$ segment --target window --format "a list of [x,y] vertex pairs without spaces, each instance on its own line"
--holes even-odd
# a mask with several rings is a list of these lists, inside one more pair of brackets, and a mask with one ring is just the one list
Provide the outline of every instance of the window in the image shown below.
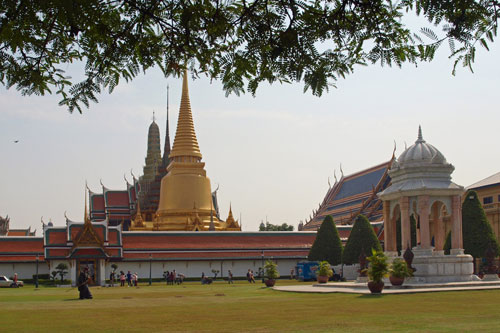
[[484,197],[483,200],[483,204],[489,204],[493,203],[493,197],[491,196],[489,197]]

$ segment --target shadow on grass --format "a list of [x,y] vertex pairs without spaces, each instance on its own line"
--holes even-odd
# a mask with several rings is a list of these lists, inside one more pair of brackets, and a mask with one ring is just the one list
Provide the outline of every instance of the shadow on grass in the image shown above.
[[362,294],[358,296],[358,298],[365,299],[382,298],[388,295],[383,293],[381,294]]
[[72,298],[70,299],[65,299],[62,301],[83,301],[85,300],[81,300],[78,298]]

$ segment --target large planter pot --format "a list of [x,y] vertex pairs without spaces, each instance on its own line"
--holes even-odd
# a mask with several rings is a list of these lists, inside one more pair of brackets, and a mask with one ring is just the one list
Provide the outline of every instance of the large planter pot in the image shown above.
[[397,277],[390,275],[389,278],[390,281],[393,286],[401,286],[403,283],[405,278],[403,277]]
[[273,287],[275,285],[276,281],[275,279],[266,279],[265,282],[266,286],[269,287]]
[[368,287],[371,292],[372,293],[376,294],[380,294],[381,293],[384,286],[384,282],[382,281],[378,282],[370,281],[368,283]]
[[317,278],[318,283],[327,283],[329,279],[329,277],[327,276],[318,275]]

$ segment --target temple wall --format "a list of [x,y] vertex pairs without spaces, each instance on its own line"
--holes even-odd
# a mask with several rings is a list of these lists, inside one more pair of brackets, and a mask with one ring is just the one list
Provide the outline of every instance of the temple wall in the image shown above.
[[[0,275],[4,275],[10,278],[14,276],[14,273],[17,273],[19,279],[32,279],[36,272],[36,263],[0,263]],[[38,269],[39,274],[49,274],[49,268],[46,262],[40,262]]]
[[[177,273],[181,273],[190,278],[200,278],[203,271],[207,277],[213,277],[212,269],[218,270],[223,272],[222,277],[227,277],[228,270],[232,271],[234,277],[246,277],[248,269],[253,270],[256,276],[259,269],[262,265],[262,260],[234,260],[220,261],[215,260],[213,261],[153,261],[151,264],[152,278],[162,278],[165,270],[171,271],[175,269]],[[126,274],[129,269],[133,273],[137,272],[140,278],[149,278],[149,261],[133,262],[121,261],[123,262],[114,262],[118,265],[117,272],[124,271]],[[279,275],[286,276],[290,275],[291,269],[295,267],[298,262],[304,260],[292,259],[281,259],[273,261],[277,262]],[[106,278],[109,278],[109,275],[112,270],[111,266],[113,262],[106,263]],[[222,273],[219,272],[218,277],[220,277]]]

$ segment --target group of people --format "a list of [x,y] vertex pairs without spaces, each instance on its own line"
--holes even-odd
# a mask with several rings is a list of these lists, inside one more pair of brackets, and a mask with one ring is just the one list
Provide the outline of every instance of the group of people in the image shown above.
[[[135,286],[137,287],[138,283],[138,274],[137,272],[133,273],[130,272],[132,271],[128,271],[126,275],[123,271],[120,271],[119,278],[120,282],[120,286],[123,287],[125,286],[125,282],[126,282],[128,287]],[[112,281],[114,281],[114,276],[111,278],[113,278]],[[110,273],[113,274],[115,273]]]
[[181,273],[177,273],[175,269],[173,271],[169,272],[168,270],[163,273],[163,277],[165,278],[167,285],[180,284],[182,284],[185,277],[185,275]]
[[247,277],[247,281],[250,283],[256,283],[253,270],[249,269],[248,270],[246,276]]

